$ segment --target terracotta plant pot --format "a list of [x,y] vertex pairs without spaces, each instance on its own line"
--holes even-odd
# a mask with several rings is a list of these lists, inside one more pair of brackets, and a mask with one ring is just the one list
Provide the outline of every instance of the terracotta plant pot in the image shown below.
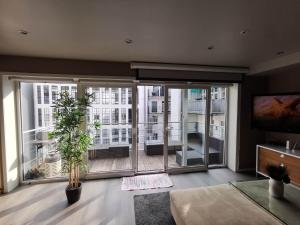
[[269,192],[270,196],[277,198],[283,198],[284,190],[284,185],[282,181],[278,181],[274,179],[270,178],[269,183]]
[[69,205],[70,204],[72,204],[76,202],[80,199],[82,187],[81,183],[79,183],[79,187],[77,188],[71,187],[68,185],[65,190]]

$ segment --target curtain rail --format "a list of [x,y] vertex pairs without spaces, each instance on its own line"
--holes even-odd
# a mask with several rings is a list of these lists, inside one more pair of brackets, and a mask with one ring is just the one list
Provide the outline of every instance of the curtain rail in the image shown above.
[[88,76],[70,75],[55,75],[51,74],[35,75],[30,75],[26,74],[22,75],[10,75],[6,73],[1,73],[4,75],[8,75],[10,80],[16,81],[33,82],[49,82],[53,81],[77,83],[86,83],[107,82],[131,82],[136,79],[134,78],[136,77],[123,76],[125,77],[115,76],[106,76],[96,77]]

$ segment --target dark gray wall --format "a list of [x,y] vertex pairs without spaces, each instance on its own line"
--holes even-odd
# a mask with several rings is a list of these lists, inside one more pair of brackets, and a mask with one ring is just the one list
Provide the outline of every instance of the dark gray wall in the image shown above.
[[29,57],[0,55],[0,71],[5,72],[33,73],[56,74],[66,74],[98,76],[136,76],[136,71],[130,69],[130,63],[120,62],[91,61],[85,60],[62,59],[46,58]]
[[252,96],[256,94],[260,94],[265,92],[266,84],[266,77],[246,76],[242,84],[242,97],[241,101],[240,124],[240,139],[239,164],[239,169],[247,169],[255,167],[256,156],[255,152],[256,144],[260,144],[265,143],[265,132],[254,129],[251,126],[251,120],[252,100]]
[[267,143],[271,141],[281,142],[284,144],[285,140],[298,141],[300,149],[300,134],[268,132],[258,130],[251,127],[251,120],[252,96],[256,94],[288,93],[291,92],[300,92],[300,64],[280,69],[255,76],[246,76],[242,85],[242,94],[241,119],[240,144],[239,165],[239,169],[244,169],[255,168],[255,162],[256,156],[255,145],[260,144]]
[[[277,93],[300,92],[300,67],[295,67],[292,69],[287,71],[282,74],[277,74],[277,73],[272,76],[268,76],[267,89],[269,94],[270,93]],[[266,132],[266,140],[267,142],[275,140],[275,141],[284,142],[287,140],[296,141],[299,143],[298,148],[300,148],[300,134],[285,133],[271,132]]]

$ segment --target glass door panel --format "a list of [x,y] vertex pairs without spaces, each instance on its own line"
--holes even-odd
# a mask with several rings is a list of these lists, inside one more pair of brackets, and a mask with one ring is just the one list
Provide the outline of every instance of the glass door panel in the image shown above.
[[[130,170],[132,169],[132,158],[133,154],[132,147],[132,87],[104,86],[92,86],[86,88],[86,91],[94,96],[94,100],[89,108],[88,107],[86,122],[87,128],[90,134],[93,138],[93,145],[88,150],[88,167],[90,173],[108,172]],[[101,125],[100,129],[97,130],[92,126],[97,120]]]
[[207,166],[206,154],[207,150],[206,146],[207,142],[207,103],[208,89],[192,88],[168,88],[168,96],[167,137],[168,143],[167,141],[168,168],[179,168],[195,166]]
[[215,86],[211,88],[211,100],[210,107],[211,105],[210,116],[209,139],[209,165],[216,165],[220,166],[225,164],[226,138],[226,131],[227,123],[226,125],[227,109],[227,103],[228,105],[227,96],[227,87],[222,87]]
[[60,154],[56,148],[57,144],[54,140],[48,139],[49,132],[53,131],[55,123],[54,112],[53,107],[56,101],[59,97],[60,93],[67,93],[74,99],[77,95],[77,85],[72,83],[62,83],[58,81],[53,83],[31,82],[20,82],[20,106],[22,149],[22,177],[24,181],[40,179],[50,179],[60,177],[64,177],[62,160]]
[[163,153],[164,143],[163,129],[164,123],[164,91],[163,86],[158,85],[154,86],[150,85],[139,85],[137,89],[138,94],[137,117],[137,128],[138,126],[137,139],[138,144],[137,147],[137,172],[143,173],[146,172],[160,171],[164,169],[164,157]]

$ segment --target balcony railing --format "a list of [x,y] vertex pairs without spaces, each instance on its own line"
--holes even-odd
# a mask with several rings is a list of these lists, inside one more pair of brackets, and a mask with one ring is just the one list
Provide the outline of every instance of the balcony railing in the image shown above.
[[[188,103],[188,112],[190,113],[194,113],[205,114],[206,104],[206,100],[189,100]],[[211,102],[211,113],[225,113],[225,107],[226,103],[225,99],[212,99]]]
[[224,99],[212,99],[211,102],[211,113],[225,113],[226,100]]
[[61,162],[61,158],[59,154],[56,149],[55,141],[48,139],[48,133],[53,130],[53,126],[48,126],[50,127],[46,127],[29,130],[23,132],[23,167],[24,179],[32,179],[45,178],[58,177],[63,176],[61,169],[62,167]]
[[206,105],[206,101],[204,100],[189,100],[188,103],[188,112],[190,113],[194,113],[205,114]]

